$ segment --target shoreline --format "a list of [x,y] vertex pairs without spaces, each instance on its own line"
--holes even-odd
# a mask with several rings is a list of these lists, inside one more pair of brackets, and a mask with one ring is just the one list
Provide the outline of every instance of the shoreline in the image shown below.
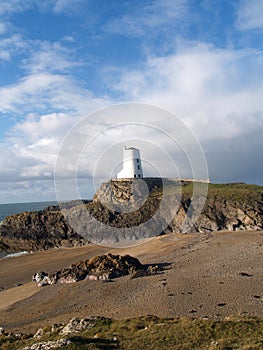
[[11,253],[7,253],[5,254],[7,255],[2,255],[6,253],[3,252],[0,252],[0,260],[3,259],[12,258],[22,256],[27,254],[31,254],[33,252],[24,251],[20,251],[22,252]]

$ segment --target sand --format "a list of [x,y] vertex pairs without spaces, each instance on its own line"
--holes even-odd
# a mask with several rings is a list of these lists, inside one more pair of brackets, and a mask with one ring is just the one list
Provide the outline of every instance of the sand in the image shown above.
[[[16,331],[31,332],[40,327],[54,323],[64,323],[74,316],[83,317],[93,315],[101,315],[118,319],[152,314],[162,317],[206,317],[216,319],[221,319],[226,317],[263,316],[263,231],[251,232],[243,231],[206,234],[178,235],[172,234],[154,238],[148,242],[134,247],[114,249],[100,246],[85,247],[45,251],[13,258],[0,260],[0,287],[5,288],[0,293],[0,325],[8,331]],[[69,265],[80,260],[89,258],[98,254],[109,252],[121,254],[130,254],[137,257],[145,264],[162,264],[165,270],[160,274],[132,279],[128,276],[108,282],[98,281],[86,281],[70,284],[61,284],[39,288],[31,280],[33,274],[40,270],[50,272]]]

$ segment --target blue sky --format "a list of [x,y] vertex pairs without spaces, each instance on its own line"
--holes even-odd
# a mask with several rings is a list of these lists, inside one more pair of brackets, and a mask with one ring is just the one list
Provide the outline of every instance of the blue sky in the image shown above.
[[[210,177],[213,182],[224,182],[241,181],[263,185],[262,164],[263,102],[263,56],[262,52],[263,14],[263,0],[161,0],[1,0],[0,9],[0,203],[54,199],[53,177],[59,145],[70,128],[79,120],[100,108],[123,102],[139,102],[161,107],[181,118],[199,140],[206,155]],[[90,120],[91,129],[97,121]],[[87,177],[92,177],[91,173],[87,172]]]

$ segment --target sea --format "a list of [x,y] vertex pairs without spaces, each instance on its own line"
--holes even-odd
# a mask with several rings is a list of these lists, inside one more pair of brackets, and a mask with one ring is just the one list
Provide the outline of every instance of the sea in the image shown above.
[[57,201],[48,201],[44,202],[36,202],[20,203],[0,204],[0,222],[7,216],[24,212],[36,211],[41,210],[49,206],[58,204]]

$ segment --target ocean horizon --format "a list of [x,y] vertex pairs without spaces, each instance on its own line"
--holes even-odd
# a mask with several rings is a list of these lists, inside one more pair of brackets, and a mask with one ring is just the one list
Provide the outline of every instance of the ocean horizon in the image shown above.
[[24,212],[37,211],[42,210],[47,207],[53,205],[58,205],[58,201],[44,201],[42,202],[36,202],[16,203],[0,204],[0,222],[7,216]]

